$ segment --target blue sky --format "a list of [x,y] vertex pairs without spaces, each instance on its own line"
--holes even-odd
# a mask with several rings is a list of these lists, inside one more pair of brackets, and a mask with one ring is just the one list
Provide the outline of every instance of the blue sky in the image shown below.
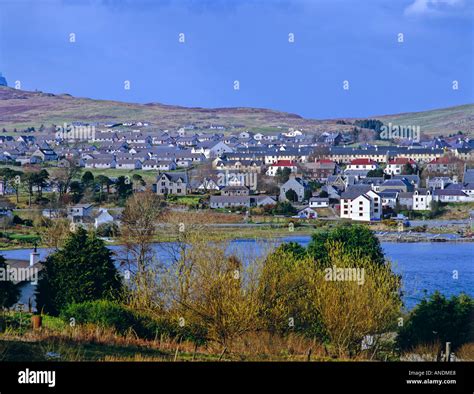
[[[295,0],[291,1],[173,0],[162,1],[126,0],[56,1],[0,0],[0,70],[11,85],[18,80],[22,89],[71,94],[76,96],[144,103],[151,102],[188,106],[211,107],[251,106],[287,111],[314,118],[355,117],[424,110],[474,102],[474,0]],[[453,80],[459,81],[459,90],[452,90]],[[76,43],[69,42],[70,32],[76,35]],[[180,32],[185,34],[185,43],[178,42]],[[240,90],[234,90],[234,80],[240,81]],[[125,80],[130,81],[130,90],[123,89]],[[342,89],[344,80],[349,81],[349,90]],[[398,33],[403,33],[404,43],[398,42]],[[294,34],[294,43],[289,42],[289,32]]]

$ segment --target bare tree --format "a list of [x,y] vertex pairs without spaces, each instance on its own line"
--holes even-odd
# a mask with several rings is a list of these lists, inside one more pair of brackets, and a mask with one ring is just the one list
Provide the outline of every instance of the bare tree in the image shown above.
[[60,200],[68,191],[72,180],[80,175],[81,169],[80,167],[74,158],[66,159],[67,164],[57,169],[54,176],[53,181],[57,185]]
[[153,294],[155,290],[156,276],[158,268],[153,246],[162,211],[160,198],[148,190],[147,192],[133,194],[127,201],[123,213],[121,221],[122,222],[120,238],[124,246],[124,251],[127,255],[123,260],[128,266],[129,270],[133,275],[132,292],[134,296],[132,301],[136,304],[139,303],[143,307],[149,307],[155,300]]

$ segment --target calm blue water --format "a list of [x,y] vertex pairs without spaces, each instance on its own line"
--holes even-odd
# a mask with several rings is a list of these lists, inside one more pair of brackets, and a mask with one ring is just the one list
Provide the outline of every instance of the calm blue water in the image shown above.
[[[404,294],[404,301],[407,308],[411,309],[426,294],[430,294],[437,290],[448,296],[456,295],[462,292],[474,296],[474,243],[438,242],[440,243],[421,242],[417,243],[381,243],[387,258],[391,260],[395,271],[401,274]],[[240,256],[255,257],[263,256],[271,246],[283,242],[294,241],[306,247],[309,242],[310,236],[302,237],[289,237],[274,241],[236,240],[230,243],[230,252],[235,253]],[[1,252],[6,258],[21,259],[29,259],[30,249],[19,249]],[[159,256],[166,261],[168,253],[164,247],[156,245],[156,249]],[[50,252],[45,249],[38,249],[42,259]],[[116,252],[121,249],[118,245],[109,247]],[[453,276],[454,270],[459,274],[457,280]]]

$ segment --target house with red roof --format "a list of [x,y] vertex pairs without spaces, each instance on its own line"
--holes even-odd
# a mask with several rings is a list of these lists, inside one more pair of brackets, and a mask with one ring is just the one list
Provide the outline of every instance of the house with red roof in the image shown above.
[[280,160],[275,163],[270,165],[266,171],[266,175],[271,176],[276,176],[276,174],[279,168],[282,172],[284,168],[289,168],[293,174],[297,172],[297,168],[296,163],[290,160]]
[[370,159],[366,159],[362,158],[363,159],[355,159],[350,162],[347,167],[346,170],[352,170],[350,171],[357,170],[364,170],[368,171],[377,169],[378,167],[378,163]]
[[458,159],[451,157],[447,156],[443,156],[435,159],[429,162],[426,167],[427,171],[435,173],[446,174],[450,174],[455,171],[462,162]]
[[328,159],[319,159],[312,162],[302,164],[302,166],[305,171],[310,177],[312,179],[326,180],[330,176],[337,172],[337,167],[336,163],[332,160]]
[[398,157],[388,162],[386,167],[384,170],[385,173],[389,175],[398,175],[402,174],[404,168],[407,164],[412,166],[413,169],[416,169],[416,162],[410,158]]

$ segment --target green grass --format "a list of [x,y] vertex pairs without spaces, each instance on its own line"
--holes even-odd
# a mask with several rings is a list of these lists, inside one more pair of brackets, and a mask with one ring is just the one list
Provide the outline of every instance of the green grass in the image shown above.
[[167,201],[177,204],[179,204],[191,206],[198,204],[199,202],[203,197],[204,196],[172,196],[168,197]]
[[39,236],[32,234],[9,233],[8,233],[7,234],[9,239],[16,240],[17,240],[21,242],[33,242],[39,240],[40,238]]

